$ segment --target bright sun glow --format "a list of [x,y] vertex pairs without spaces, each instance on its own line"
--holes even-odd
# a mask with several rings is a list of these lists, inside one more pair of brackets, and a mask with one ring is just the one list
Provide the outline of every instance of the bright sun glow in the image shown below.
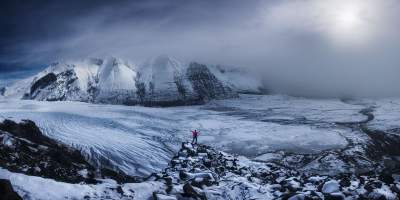
[[279,30],[283,30],[315,33],[325,38],[334,45],[358,47],[365,45],[371,44],[373,38],[377,32],[375,20],[376,21],[380,15],[381,9],[374,0],[311,0],[307,1],[290,1],[280,4],[267,12],[267,23],[269,27],[273,27]]
[[332,26],[330,28],[330,35],[334,38],[336,38],[336,42],[340,42],[337,44],[345,44],[350,45],[357,44],[361,44],[365,43],[368,39],[370,33],[367,22],[363,18],[362,12],[362,8],[361,4],[356,4],[353,2],[354,4],[345,5],[339,9],[335,10],[333,15],[331,17],[331,22]]
[[345,30],[355,28],[357,28],[358,24],[359,26],[361,22],[360,16],[358,14],[356,9],[348,8],[348,9],[343,11],[343,12],[338,14],[337,22],[339,27],[337,27]]

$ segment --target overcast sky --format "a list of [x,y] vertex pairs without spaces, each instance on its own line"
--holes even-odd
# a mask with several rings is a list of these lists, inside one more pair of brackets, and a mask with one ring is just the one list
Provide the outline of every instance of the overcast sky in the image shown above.
[[141,61],[150,57],[165,54],[184,61],[194,61],[245,67],[264,71],[271,87],[294,90],[306,88],[314,92],[322,91],[352,93],[356,90],[399,94],[400,76],[400,0],[273,0],[265,1],[253,0],[249,1],[237,0],[148,0],[138,1],[80,0],[58,1],[49,0],[33,1],[12,0],[2,2],[0,9],[0,73],[25,70],[39,69],[54,61],[61,60],[65,61],[93,57],[115,56],[134,61]]

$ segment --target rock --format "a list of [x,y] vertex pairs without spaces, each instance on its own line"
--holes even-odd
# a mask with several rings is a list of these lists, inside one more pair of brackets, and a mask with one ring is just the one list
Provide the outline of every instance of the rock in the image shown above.
[[3,96],[5,94],[6,90],[6,88],[4,87],[0,87],[0,96]]
[[153,193],[153,200],[177,200],[177,198],[173,196],[170,196],[162,194]]
[[236,97],[237,95],[231,88],[223,84],[209,69],[206,65],[201,64],[193,62],[189,66],[186,74],[193,87],[194,91],[198,94],[201,99],[206,101],[210,99],[214,99],[229,98]]
[[184,195],[188,197],[197,198],[198,195],[199,197],[199,195],[195,189],[188,183],[186,183],[183,187]]
[[188,173],[185,172],[181,170],[179,173],[179,177],[181,180],[185,180],[188,179],[189,176]]
[[379,176],[379,178],[380,180],[388,185],[392,184],[394,183],[394,179],[392,175],[391,174],[383,173]]
[[293,179],[291,180],[287,180],[283,181],[286,183],[283,185],[289,189],[289,191],[294,192],[300,189],[301,185],[299,182]]
[[22,200],[22,199],[13,189],[10,181],[5,179],[0,179],[0,200]]
[[201,188],[204,186],[208,186],[208,187],[212,185],[213,183],[210,179],[209,177],[204,177],[206,178],[195,178],[191,183],[192,185],[196,187]]
[[304,200],[305,199],[305,195],[303,194],[297,194],[289,198],[287,199],[289,200]]
[[167,177],[163,177],[163,178],[167,185],[172,185],[172,178],[169,176],[165,176]]
[[345,195],[343,193],[339,192],[334,192],[336,193],[327,194],[325,199],[328,200],[343,200],[345,199]]
[[351,185],[351,181],[350,178],[346,177],[343,177],[340,181],[340,183],[339,181],[340,186],[345,187],[349,187]]
[[382,187],[382,183],[377,181],[372,181],[374,182],[369,182],[365,184],[364,188],[369,192],[371,192],[375,189],[380,188]]
[[340,187],[339,183],[335,180],[330,180],[332,181],[327,181],[323,186],[321,191],[323,192],[321,193],[328,194],[333,193],[340,192]]
[[35,93],[40,89],[42,89],[50,85],[56,81],[57,80],[57,76],[53,73],[48,73],[48,74],[44,76],[32,84],[32,85],[30,89],[30,94],[31,96]]
[[396,184],[398,185],[393,185],[391,186],[391,190],[394,192],[400,197],[400,184]]
[[[87,161],[80,151],[73,149],[68,146],[48,137],[41,132],[34,122],[28,120],[24,120],[19,123],[9,120],[4,120],[0,125],[0,133],[2,133],[0,138],[0,167],[13,172],[21,173],[33,176],[39,176],[43,178],[48,178],[69,183],[77,183],[84,182],[90,184],[94,184],[99,182],[94,178],[110,178],[118,182],[138,182],[137,177],[132,177],[120,172],[104,168],[97,169]],[[10,141],[12,141],[12,148],[10,148]],[[7,135],[6,142],[3,142]],[[18,162],[15,159],[17,156]]]

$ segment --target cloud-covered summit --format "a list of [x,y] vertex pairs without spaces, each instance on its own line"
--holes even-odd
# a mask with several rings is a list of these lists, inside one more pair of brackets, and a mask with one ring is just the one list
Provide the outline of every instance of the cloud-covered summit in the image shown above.
[[400,23],[400,3],[395,0],[382,1],[378,0],[334,0],[320,1],[316,0],[250,1],[229,0],[215,1],[152,0],[120,1],[46,1],[15,1],[4,2],[1,11],[0,25],[2,29],[0,43],[0,68],[1,72],[40,66],[45,66],[49,63],[58,60],[73,60],[91,57],[104,57],[110,55],[140,62],[155,55],[167,54],[185,61],[195,61],[206,63],[240,66],[257,69],[265,73],[266,78],[271,86],[279,90],[313,93],[325,92],[339,94],[356,93],[371,93],[400,94],[400,90],[393,86],[399,84],[400,65],[397,54],[400,49]]

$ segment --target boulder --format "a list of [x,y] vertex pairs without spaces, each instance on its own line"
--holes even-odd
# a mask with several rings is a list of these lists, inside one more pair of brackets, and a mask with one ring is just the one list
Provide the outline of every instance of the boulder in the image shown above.
[[327,194],[335,193],[340,191],[340,187],[339,183],[335,180],[333,180],[329,181],[325,182],[325,183],[322,188],[322,193]]
[[153,193],[153,200],[177,200],[177,198],[173,196],[169,196],[164,194]]
[[13,189],[10,181],[6,179],[0,179],[0,200],[22,200],[22,199]]

